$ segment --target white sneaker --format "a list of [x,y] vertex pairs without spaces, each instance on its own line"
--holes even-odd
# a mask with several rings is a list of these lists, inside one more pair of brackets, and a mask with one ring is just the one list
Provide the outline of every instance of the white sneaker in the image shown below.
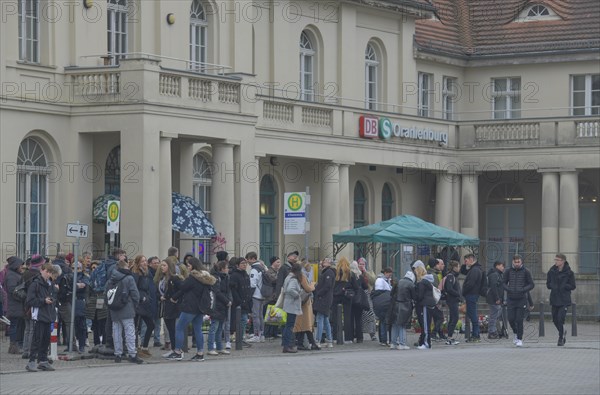
[[266,339],[265,341],[265,336],[263,335],[260,336],[260,341],[261,343],[265,343]]
[[328,344],[328,348],[333,348],[334,347],[333,342],[329,342]]
[[170,349],[169,351],[163,354],[162,355],[163,358],[166,358],[170,356],[172,352]]
[[390,346],[390,350],[395,350],[399,349],[399,347],[398,349],[399,345],[396,345],[392,343]]
[[417,349],[422,350],[426,350],[430,348],[429,346],[428,348],[428,346],[424,344],[419,346],[418,345]]
[[409,346],[403,345],[398,345],[398,350],[409,350],[410,348]]
[[517,341],[515,343],[516,347],[523,347],[523,343],[522,340],[517,339]]
[[518,341],[517,335],[514,335],[513,343],[516,345]]
[[218,352],[214,350],[211,350],[206,353],[209,355],[215,356],[218,355]]
[[254,336],[252,337],[247,339],[246,341],[249,343],[259,343],[260,341],[260,337],[258,336]]
[[231,342],[226,342],[226,344],[225,349],[230,350],[231,348]]
[[218,350],[218,352],[217,350],[218,354],[229,355],[230,353],[230,351],[224,350]]

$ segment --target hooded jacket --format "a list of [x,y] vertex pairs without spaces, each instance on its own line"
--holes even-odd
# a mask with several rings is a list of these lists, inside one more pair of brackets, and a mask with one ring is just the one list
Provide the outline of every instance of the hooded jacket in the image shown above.
[[414,302],[417,297],[415,285],[413,281],[415,275],[411,272],[407,272],[404,278],[401,279],[393,288],[391,292],[391,305],[387,319],[389,324],[403,326],[409,323],[412,317],[412,313]]
[[501,304],[504,298],[503,277],[503,273],[494,267],[490,268],[487,274],[489,291],[486,297],[486,302],[490,305],[496,305],[496,301],[500,300]]
[[503,279],[503,287],[507,292],[507,296],[508,300],[519,300],[527,298],[527,292],[534,288],[534,283],[531,275],[528,269],[526,269],[523,264],[519,269],[515,268],[512,266],[504,272]]
[[419,307],[424,307],[422,306],[433,308],[437,304],[433,295],[433,281],[434,283],[433,275],[427,273],[422,280],[417,283],[417,296],[416,300]]
[[252,309],[252,289],[250,285],[250,279],[246,270],[241,270],[237,268],[230,274],[230,286],[232,297],[232,309],[240,305],[243,313],[250,313]]
[[466,277],[463,284],[462,293],[463,296],[472,295],[479,295],[482,280],[483,276],[483,270],[481,266],[478,262],[475,262],[468,270],[466,265],[462,265],[460,273],[467,276]]
[[157,290],[149,269],[146,274],[133,273],[140,296],[140,301],[136,308],[136,314],[145,317],[150,317],[155,318],[157,315],[157,307],[156,303],[157,299]]
[[40,275],[33,278],[32,282],[28,287],[26,306],[33,308],[32,309],[32,319],[46,323],[53,323],[56,319],[56,307],[55,309],[56,302],[49,304],[46,303],[46,298],[49,297],[56,301],[56,297],[54,283],[46,280]]
[[127,269],[118,269],[114,266],[116,270],[113,270],[109,281],[107,281],[106,288],[107,290],[117,282],[121,281],[123,292],[129,295],[126,305],[121,310],[110,310],[111,317],[113,321],[120,321],[126,319],[131,319],[135,318],[135,307],[139,302],[139,293],[133,276],[131,271]]
[[282,264],[278,272],[277,277],[275,292],[276,299],[279,295],[284,282],[290,272],[292,267],[290,262],[286,261],[286,262]]
[[216,278],[212,276],[209,272],[202,270],[192,270],[189,275],[181,284],[178,291],[174,294],[173,299],[179,301],[179,308],[181,312],[193,314],[199,314],[203,313],[201,309],[201,300],[204,292],[209,292],[211,288],[216,282]]
[[547,288],[551,290],[550,295],[550,304],[553,306],[567,306],[571,305],[571,293],[576,287],[574,273],[570,268],[569,264],[565,261],[562,271],[559,271],[557,267],[553,265],[547,274],[547,283],[546,281]]
[[23,303],[14,298],[12,294],[15,288],[20,282],[22,279],[22,274],[18,272],[18,269],[24,264],[20,259],[16,259],[11,261],[8,265],[8,269],[5,277],[5,281],[4,285],[6,289],[8,302],[7,314],[9,318],[11,317],[20,318],[24,316]]
[[313,310],[326,316],[329,316],[333,299],[333,292],[335,281],[335,270],[330,266],[322,270],[319,276],[319,280],[315,288],[314,297]]
[[458,275],[461,274],[451,270],[446,277],[444,284],[444,291],[446,294],[446,304],[458,303],[461,299],[461,290],[460,285],[458,279]]
[[229,302],[231,302],[231,295],[229,283],[229,276],[227,273],[220,272],[212,274],[216,278],[216,282],[213,286],[213,290],[215,293],[216,300],[215,309],[211,317],[219,321],[223,321],[227,318],[228,306]]

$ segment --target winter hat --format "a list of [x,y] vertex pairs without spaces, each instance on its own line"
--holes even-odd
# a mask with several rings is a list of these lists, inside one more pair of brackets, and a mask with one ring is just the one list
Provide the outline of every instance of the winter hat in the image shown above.
[[228,253],[226,252],[228,251],[219,251],[216,253],[216,257],[218,261],[222,261],[227,260]]
[[437,260],[434,258],[429,258],[428,262],[428,266],[431,268],[434,268],[437,264]]
[[416,260],[412,265],[412,269],[414,270],[418,267],[422,267],[423,269],[427,269],[426,268],[424,264],[421,260]]
[[429,282],[434,283],[434,276],[431,274],[426,274],[424,277],[424,279],[428,280]]
[[280,258],[276,256],[274,256],[269,259],[270,264],[272,264]]
[[413,282],[415,282],[415,276],[413,272],[409,270],[410,271],[407,271],[404,277],[404,278],[408,278],[409,279]]
[[66,255],[65,260],[70,263],[73,263],[74,255],[73,253],[70,253]]
[[40,270],[42,265],[46,263],[46,261],[41,255],[37,254],[32,256],[31,261],[30,269],[33,270]]
[[22,266],[24,262],[23,261],[22,259],[16,256],[12,256],[8,258],[7,261],[8,266],[12,266],[13,265],[18,266]]
[[293,251],[289,253],[288,252],[287,257],[289,257],[293,255],[299,256],[299,252],[297,251]]

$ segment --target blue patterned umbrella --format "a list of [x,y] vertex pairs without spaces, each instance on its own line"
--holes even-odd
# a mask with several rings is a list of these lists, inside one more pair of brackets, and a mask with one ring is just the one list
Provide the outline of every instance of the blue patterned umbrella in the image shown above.
[[177,231],[198,237],[209,236],[213,236],[217,233],[213,225],[197,202],[190,197],[173,192],[172,195],[172,228]]
[[[172,195],[172,228],[177,231],[198,237],[213,236],[217,234],[213,225],[197,202],[190,197],[173,192]],[[110,194],[106,194],[100,196],[93,201],[93,218],[95,222],[105,222],[107,214],[107,202],[111,200],[121,200],[118,196]]]

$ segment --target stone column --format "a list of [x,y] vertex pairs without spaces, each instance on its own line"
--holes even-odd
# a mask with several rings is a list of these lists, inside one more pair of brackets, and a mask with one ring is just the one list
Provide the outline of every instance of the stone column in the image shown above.
[[451,174],[445,173],[438,173],[436,176],[436,191],[435,214],[435,224],[449,229],[453,229],[453,178]]
[[579,233],[579,202],[578,179],[578,173],[574,170],[560,172],[560,194],[558,218],[559,234],[559,248],[561,253],[565,254],[572,270],[577,273],[578,269]]
[[[339,203],[340,214],[339,221],[339,232],[351,229],[352,216],[351,215],[350,192],[349,170],[350,164],[340,163],[339,166],[339,194],[340,192]],[[347,247],[338,252],[338,256],[348,255],[349,247]]]
[[461,228],[460,229],[461,215],[460,217],[461,209],[461,177],[457,174],[453,174],[452,192],[453,196],[453,230],[460,232]]
[[[183,195],[193,197],[193,155],[194,157],[193,144],[190,142],[181,142],[178,144],[179,168],[179,173],[178,178],[179,184],[177,185],[179,193]],[[180,249],[180,255],[182,258],[184,253],[192,251],[193,241],[189,240],[181,240],[179,245]],[[181,238],[191,238],[194,236],[187,234],[181,234]]]
[[542,253],[541,260],[543,272],[547,272],[554,263],[553,261],[554,255],[558,252],[559,240],[558,216],[559,210],[559,174],[556,172],[542,172],[542,199],[541,228],[541,249]]
[[479,237],[479,231],[478,227],[479,223],[478,212],[479,208],[478,203],[478,174],[462,174],[462,181],[461,206],[461,233],[474,237]]
[[160,139],[160,157],[159,180],[159,188],[158,192],[159,196],[159,256],[166,256],[168,249],[172,244],[172,189],[171,166],[171,138],[163,135]]
[[332,256],[332,235],[339,232],[340,228],[340,165],[336,163],[322,163],[321,170],[321,222],[320,237],[321,257]]
[[235,211],[234,196],[234,183],[236,178],[233,155],[233,144],[218,143],[212,145],[214,170],[211,192],[212,212],[212,221],[216,230],[226,241],[224,248],[229,252],[233,254],[235,247],[235,226],[234,215]]

